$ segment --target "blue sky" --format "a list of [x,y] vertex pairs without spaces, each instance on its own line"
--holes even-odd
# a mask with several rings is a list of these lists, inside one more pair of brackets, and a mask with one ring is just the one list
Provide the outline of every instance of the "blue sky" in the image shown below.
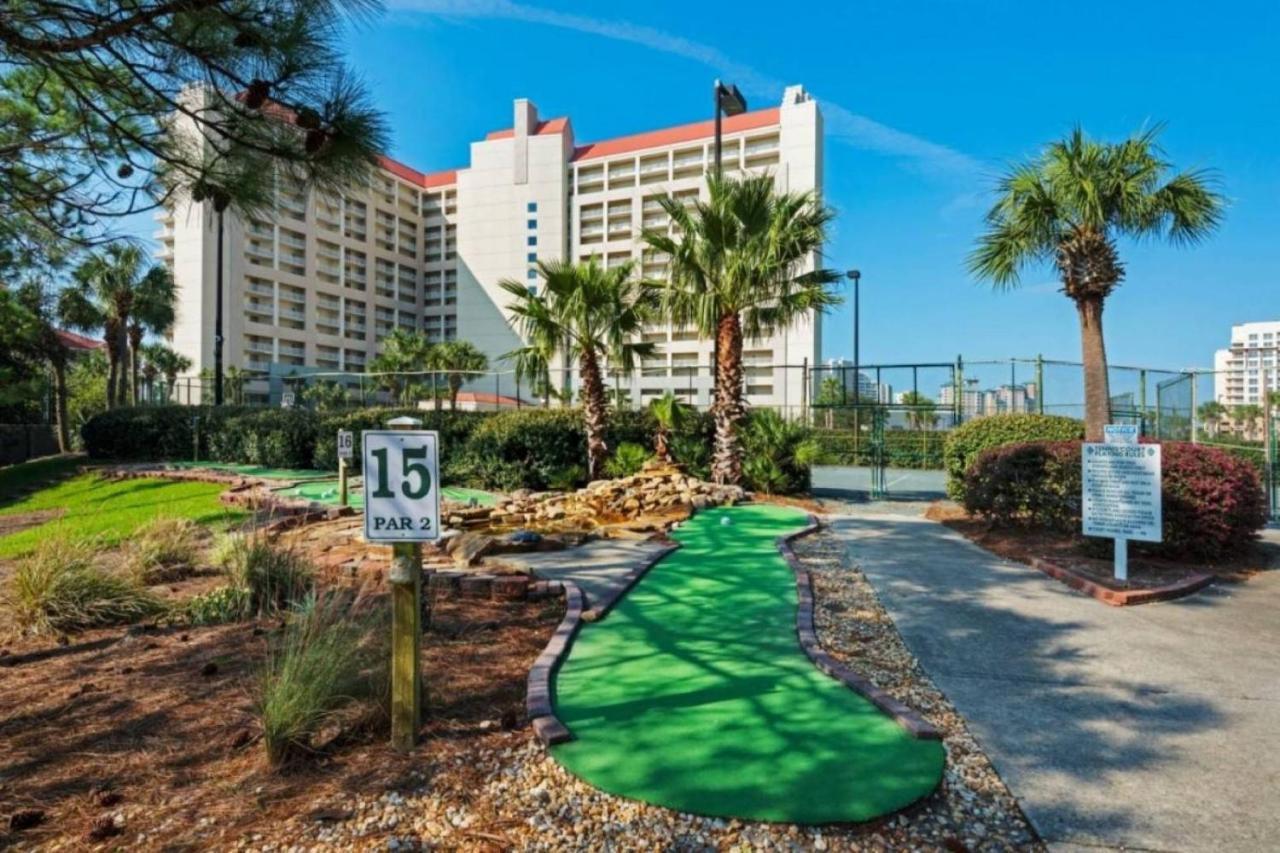
[[[509,123],[512,98],[530,97],[544,116],[569,114],[580,142],[707,117],[710,83],[717,75],[739,84],[754,107],[776,104],[786,83],[802,83],[820,100],[827,121],[826,194],[839,215],[829,250],[832,265],[862,269],[863,363],[1035,355],[1075,359],[1079,351],[1076,315],[1046,269],[1029,271],[1019,292],[998,293],[968,277],[963,261],[978,232],[988,186],[1003,163],[1028,156],[1078,122],[1095,136],[1114,139],[1153,122],[1165,122],[1164,145],[1175,165],[1216,168],[1232,203],[1222,230],[1208,242],[1190,249],[1124,244],[1129,277],[1109,303],[1105,323],[1112,362],[1172,367],[1210,365],[1232,322],[1280,318],[1277,263],[1280,258],[1280,4],[1163,2],[879,2],[694,3],[665,1],[599,3],[389,0],[386,14],[348,35],[351,63],[370,85],[394,128],[393,155],[424,171],[466,164],[468,142]],[[846,304],[827,318],[826,356],[848,356],[852,309]]]

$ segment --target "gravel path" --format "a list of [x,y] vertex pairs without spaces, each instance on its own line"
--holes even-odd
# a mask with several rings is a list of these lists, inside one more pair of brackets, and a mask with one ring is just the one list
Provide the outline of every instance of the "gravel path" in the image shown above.
[[942,729],[949,761],[940,790],[922,803],[895,817],[861,826],[804,827],[701,818],[615,797],[594,789],[564,771],[526,731],[481,736],[466,757],[432,766],[429,742],[422,749],[424,766],[391,791],[371,790],[316,804],[316,810],[284,823],[273,832],[243,839],[241,847],[268,850],[344,849],[615,850],[751,850],[774,851],[831,850],[1043,850],[1007,790],[949,703],[920,671],[862,575],[847,564],[842,544],[825,531],[795,542],[796,554],[815,575],[818,632],[827,649],[915,708]]

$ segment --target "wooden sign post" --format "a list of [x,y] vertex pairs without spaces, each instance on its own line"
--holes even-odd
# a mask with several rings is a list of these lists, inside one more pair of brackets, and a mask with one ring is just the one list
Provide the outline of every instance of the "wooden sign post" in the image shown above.
[[353,456],[353,433],[348,430],[339,430],[337,438],[338,459],[339,471],[339,497],[341,506],[349,506],[349,492],[348,475],[349,461]]
[[420,662],[422,574],[422,542],[439,538],[438,433],[416,429],[422,422],[417,418],[401,417],[388,421],[388,431],[367,431],[363,433],[364,531],[366,542],[392,542],[393,556],[389,576],[392,609],[391,668],[392,687],[391,708],[392,747],[401,751],[413,750],[421,718],[422,684]]

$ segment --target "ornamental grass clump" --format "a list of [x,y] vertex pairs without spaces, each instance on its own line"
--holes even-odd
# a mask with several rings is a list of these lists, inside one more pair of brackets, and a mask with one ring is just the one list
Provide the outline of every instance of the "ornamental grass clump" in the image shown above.
[[199,558],[199,528],[191,519],[158,517],[137,530],[125,548],[125,571],[143,586],[179,580],[194,572]]
[[382,620],[370,614],[360,614],[358,604],[348,595],[311,593],[294,609],[279,640],[273,645],[262,669],[256,693],[256,704],[268,761],[278,767],[319,749],[326,730],[366,727],[374,720],[386,720],[389,700],[389,654],[385,643],[388,635]]
[[230,586],[247,591],[247,609],[242,618],[268,614],[287,609],[307,596],[314,586],[314,570],[305,558],[293,550],[282,547],[261,534],[231,534],[214,548],[214,558],[227,577]]
[[111,625],[128,624],[159,615],[165,611],[165,605],[130,577],[106,571],[95,565],[96,545],[92,541],[56,535],[42,540],[32,553],[18,560],[4,591],[4,606],[13,625],[20,630],[38,634],[61,633]]

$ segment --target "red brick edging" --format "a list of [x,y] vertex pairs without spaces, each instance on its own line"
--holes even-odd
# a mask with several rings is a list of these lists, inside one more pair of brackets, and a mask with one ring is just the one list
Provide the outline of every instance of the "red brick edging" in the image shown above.
[[812,533],[818,529],[818,520],[810,514],[808,526],[798,532],[780,537],[775,541],[779,551],[795,575],[798,600],[796,622],[799,642],[805,653],[818,669],[864,697],[918,739],[941,740],[941,732],[917,713],[832,657],[823,649],[816,635],[814,616],[814,598],[811,573],[802,567],[791,546],[793,540]]
[[1110,588],[1068,568],[1041,558],[1033,558],[1028,565],[1072,588],[1111,606],[1123,607],[1176,599],[1189,595],[1213,583],[1213,576],[1197,573],[1174,583],[1152,588],[1122,590]]
[[626,574],[622,587],[607,601],[602,604],[584,612],[583,617],[587,622],[596,622],[605,617],[613,608],[639,581],[651,568],[668,555],[678,549],[680,545],[674,542],[657,551],[642,564]]
[[584,597],[579,587],[571,581],[548,582],[553,590],[557,585],[565,591],[566,612],[555,632],[529,672],[526,702],[526,711],[537,737],[547,746],[573,740],[573,735],[554,713],[551,682],[557,669],[567,655],[571,643],[582,623]]

